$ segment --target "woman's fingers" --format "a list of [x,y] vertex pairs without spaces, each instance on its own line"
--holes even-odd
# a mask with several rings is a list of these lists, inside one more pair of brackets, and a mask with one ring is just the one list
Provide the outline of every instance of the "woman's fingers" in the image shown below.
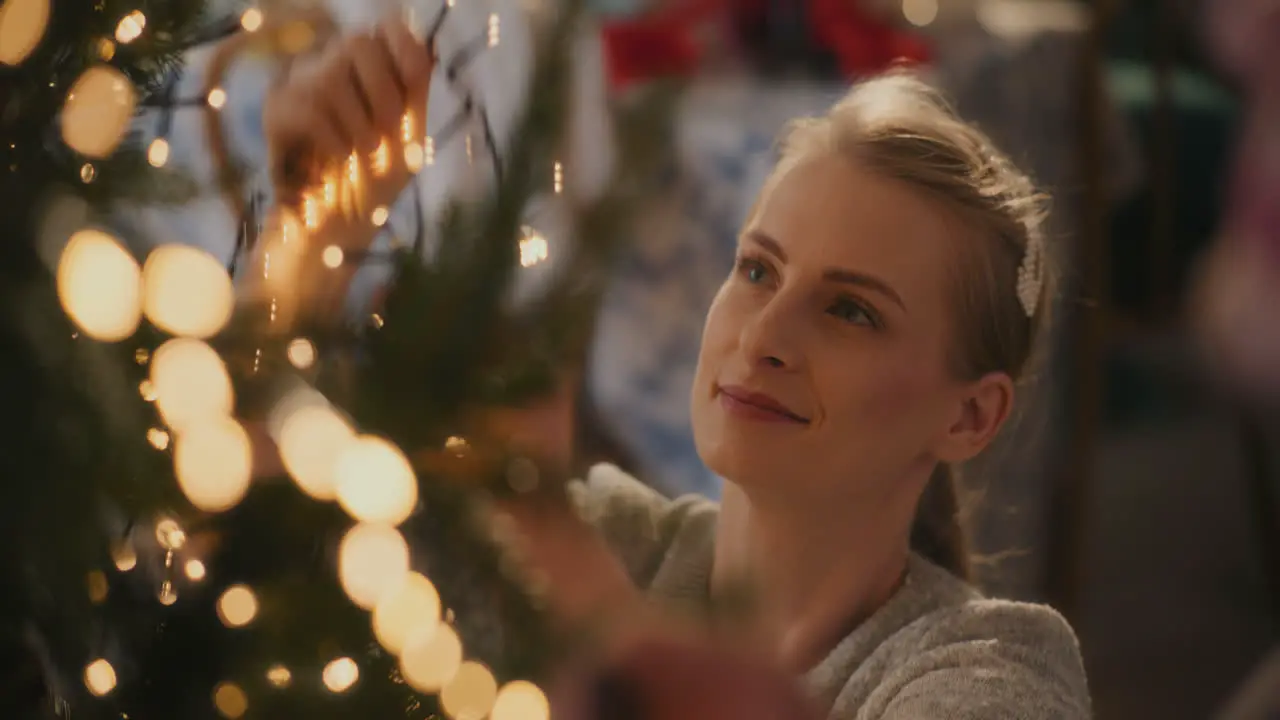
[[352,71],[364,108],[378,135],[383,136],[393,133],[406,106],[405,90],[401,84],[398,72],[383,33],[357,35],[352,38],[349,50]]
[[431,74],[434,67],[434,56],[429,46],[415,37],[403,20],[395,19],[383,23],[379,28],[379,33],[384,41],[386,50],[393,62],[401,85],[405,91],[406,104],[410,107],[415,107],[426,100]]

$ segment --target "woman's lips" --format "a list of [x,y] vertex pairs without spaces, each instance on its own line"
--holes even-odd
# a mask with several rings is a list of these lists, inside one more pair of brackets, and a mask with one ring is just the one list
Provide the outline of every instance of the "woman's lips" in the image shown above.
[[808,425],[810,420],[796,413],[771,396],[749,390],[739,386],[727,385],[717,387],[717,396],[722,407],[732,414],[747,419],[768,422],[775,422]]

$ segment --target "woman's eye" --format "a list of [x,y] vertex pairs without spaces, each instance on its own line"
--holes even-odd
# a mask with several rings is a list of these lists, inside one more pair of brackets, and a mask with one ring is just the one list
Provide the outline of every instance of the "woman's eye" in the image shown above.
[[828,313],[843,321],[857,325],[863,325],[875,327],[878,323],[872,313],[861,304],[849,298],[838,298],[828,310]]
[[768,270],[763,264],[757,261],[748,259],[743,259],[738,262],[738,267],[739,271],[748,282],[755,284],[761,283],[767,279],[768,275]]

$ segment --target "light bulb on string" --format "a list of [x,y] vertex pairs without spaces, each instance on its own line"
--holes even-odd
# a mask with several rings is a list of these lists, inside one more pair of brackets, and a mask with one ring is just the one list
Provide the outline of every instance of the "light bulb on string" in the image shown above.
[[148,442],[156,449],[160,451],[166,450],[169,446],[171,439],[169,433],[160,428],[150,428],[147,433]]
[[23,61],[38,46],[46,31],[50,14],[50,0],[6,0],[0,7],[0,63],[13,66]]
[[107,62],[111,61],[115,54],[116,50],[116,45],[111,39],[103,37],[98,41],[98,51],[99,57],[102,61]]
[[488,20],[488,46],[491,48],[498,46],[500,39],[500,32],[499,15],[496,13],[490,13]]
[[294,367],[301,369],[308,369],[314,364],[316,357],[316,349],[313,343],[309,340],[305,338],[296,338],[289,343],[286,353],[289,361]]
[[258,609],[258,601],[251,589],[244,585],[233,585],[225,590],[219,598],[217,604],[217,613],[220,620],[225,626],[233,628],[243,627],[248,624],[256,617]]
[[410,173],[415,173],[421,171],[424,163],[424,153],[423,146],[414,139],[404,145],[403,151],[405,164]]
[[112,556],[115,567],[121,572],[127,572],[132,570],[137,565],[137,555],[133,546],[129,541],[125,540],[114,546],[112,550]]
[[564,183],[563,182],[563,166],[561,162],[558,161],[554,163],[553,174],[553,187],[554,193],[559,194],[563,192]]
[[341,541],[339,549],[339,580],[345,592],[356,605],[367,610],[375,607],[385,594],[397,588],[409,570],[409,553],[407,543],[399,531],[384,525],[362,523],[349,530]]
[[390,150],[387,140],[383,138],[371,156],[370,167],[373,174],[377,177],[385,176],[390,169]]
[[423,154],[423,163],[428,166],[433,165],[435,160],[435,147],[433,137],[427,136],[425,139]]
[[149,145],[147,154],[148,162],[154,167],[162,167],[167,163],[170,152],[170,148],[169,144],[165,138],[156,138]]
[[230,378],[222,361],[215,350],[203,341],[189,338],[173,338],[161,345],[154,354],[150,368],[150,379],[156,394],[156,404],[165,422],[180,433],[190,423],[208,419],[224,417],[230,413],[233,405],[233,392]]
[[416,506],[418,493],[416,477],[408,460],[398,448],[387,440],[374,436],[364,435],[347,444],[338,457],[335,472],[338,502],[352,517],[362,522],[398,525],[408,518]]
[[371,223],[376,227],[381,227],[386,224],[389,218],[389,209],[385,206],[376,206],[371,215]]
[[100,658],[93,661],[86,666],[84,673],[84,683],[89,692],[96,696],[103,696],[111,692],[116,687],[116,673],[111,665],[107,660]]
[[146,16],[139,10],[134,10],[121,19],[117,25],[115,33],[116,40],[121,44],[128,44],[140,37],[144,30],[146,25]]
[[56,279],[58,296],[64,310],[82,331],[99,340],[111,342],[122,340],[132,335],[137,328],[141,317],[141,271],[131,254],[113,237],[98,229],[83,229],[72,235],[59,259]]
[[105,574],[99,570],[94,570],[89,573],[87,577],[88,595],[92,604],[101,604],[107,597],[109,590],[108,581]]
[[224,511],[238,504],[248,491],[252,475],[252,452],[248,434],[241,425],[232,418],[223,416],[194,421],[185,427],[179,435],[174,454],[174,465],[179,487],[194,506],[208,512]]
[[355,441],[355,433],[348,423],[320,398],[313,399],[306,395],[288,398],[272,414],[279,422],[273,422],[272,435],[279,448],[283,464],[290,475],[304,493],[318,500],[331,500],[335,498],[337,485],[336,468],[338,458],[347,444]]
[[86,162],[81,166],[80,175],[82,181],[86,184],[92,183],[96,178],[96,169],[94,165]]
[[103,64],[86,69],[73,84],[61,111],[60,124],[62,137],[69,147],[86,156],[99,159],[109,156],[123,139],[133,117],[137,100],[136,92],[131,81],[117,69]]
[[393,588],[385,593],[373,610],[373,627],[376,639],[391,654],[398,655],[411,635],[430,631],[439,624],[441,607],[439,594],[432,582],[421,574],[409,572]]
[[257,8],[248,8],[241,16],[240,23],[242,28],[248,32],[255,32],[261,28],[264,22],[264,16],[262,11]]
[[507,683],[499,689],[490,714],[490,720],[550,720],[550,706],[547,698],[540,688],[528,681],[518,680]]
[[280,664],[276,664],[268,668],[266,672],[266,678],[271,685],[276,688],[282,689],[290,685],[292,678],[292,673],[288,668]]
[[184,573],[190,581],[197,582],[203,580],[207,573],[206,567],[202,561],[193,558],[188,560],[184,566]]
[[355,684],[359,677],[359,669],[355,661],[348,657],[340,657],[327,664],[322,671],[322,679],[327,689],[335,693],[342,693],[347,691]]
[[482,720],[489,714],[497,695],[497,683],[491,671],[483,664],[473,661],[462,662],[455,674],[440,692],[441,704],[446,713],[455,720]]
[[216,110],[220,110],[226,105],[227,99],[227,94],[225,90],[220,87],[215,87],[209,91],[206,100],[209,106]]
[[159,328],[174,335],[204,339],[218,333],[230,319],[234,304],[233,283],[223,264],[209,253],[190,244],[164,244],[151,252],[143,266],[144,312],[148,319]]
[[167,551],[174,551],[182,549],[186,542],[187,537],[185,532],[177,522],[170,518],[163,518],[156,524],[155,535],[160,546]]
[[522,237],[519,243],[520,264],[527,268],[546,260],[549,254],[548,242],[542,234],[530,226],[523,226],[521,229]]
[[228,682],[223,682],[216,687],[213,694],[213,701],[216,709],[224,717],[233,720],[244,716],[248,708],[248,698],[243,689],[234,683]]
[[461,641],[456,632],[448,625],[442,624],[433,629],[422,629],[411,635],[406,642],[400,656],[400,672],[410,686],[421,692],[430,693],[438,692],[454,678],[462,662],[463,651]]

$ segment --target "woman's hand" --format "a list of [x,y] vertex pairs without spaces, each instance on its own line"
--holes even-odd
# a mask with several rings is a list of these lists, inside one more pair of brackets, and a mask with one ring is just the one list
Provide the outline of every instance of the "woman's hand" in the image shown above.
[[[264,109],[264,128],[270,156],[269,160],[280,197],[292,197],[306,184],[317,180],[319,171],[337,166],[355,153],[369,155],[385,140],[392,146],[394,165],[402,165],[401,124],[406,112],[425,114],[434,59],[432,49],[413,33],[401,16],[384,20],[371,31],[333,38],[319,53],[294,61],[268,96]],[[414,119],[415,135],[424,135],[425,116]],[[374,204],[384,204],[394,200],[394,196],[369,198]],[[384,191],[398,193],[404,182],[393,188],[379,187]]]

